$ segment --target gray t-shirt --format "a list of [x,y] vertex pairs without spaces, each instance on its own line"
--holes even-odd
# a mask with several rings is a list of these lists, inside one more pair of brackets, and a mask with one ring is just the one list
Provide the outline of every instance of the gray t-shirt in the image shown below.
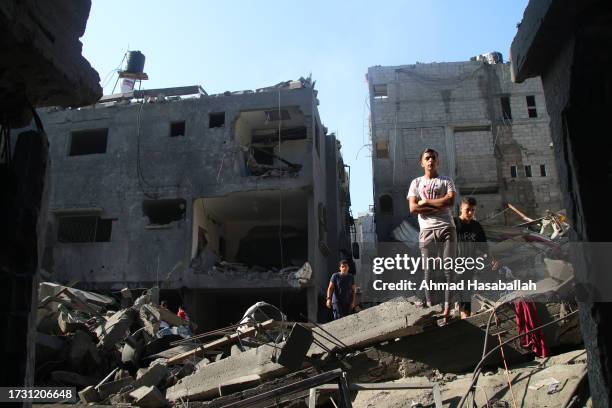
[[[441,198],[450,192],[456,192],[453,182],[449,177],[444,176],[428,179],[422,176],[415,179],[411,182],[408,193],[407,198],[416,197],[418,201],[422,199],[436,199]],[[418,218],[420,230],[434,229],[446,227],[454,227],[454,223],[450,207],[428,215],[418,214]]]

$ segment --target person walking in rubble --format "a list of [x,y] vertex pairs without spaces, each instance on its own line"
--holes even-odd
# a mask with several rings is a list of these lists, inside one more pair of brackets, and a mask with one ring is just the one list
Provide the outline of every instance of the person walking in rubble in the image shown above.
[[333,309],[334,320],[347,316],[355,309],[356,289],[353,275],[349,274],[349,261],[344,259],[339,262],[339,272],[334,273],[331,278],[327,290],[327,294],[326,305],[328,309]]
[[[426,148],[420,156],[420,164],[424,171],[424,175],[411,181],[407,196],[410,213],[417,214],[420,229],[419,238],[419,245],[423,259],[431,259],[432,262],[425,262],[423,269],[425,282],[429,284],[432,280],[435,269],[431,268],[440,261],[433,262],[434,259],[442,258],[442,266],[445,259],[454,258],[456,254],[457,240],[455,226],[451,212],[456,196],[456,191],[453,181],[448,177],[439,175],[438,170],[439,161],[438,152],[431,148]],[[442,314],[446,320],[450,315],[451,295],[448,285],[453,281],[452,270],[442,268],[448,288],[444,292],[444,303]],[[427,287],[424,291],[426,306],[432,307],[432,293]]]

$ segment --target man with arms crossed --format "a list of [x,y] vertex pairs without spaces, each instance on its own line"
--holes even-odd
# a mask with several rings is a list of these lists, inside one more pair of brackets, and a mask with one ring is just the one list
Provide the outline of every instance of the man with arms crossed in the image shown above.
[[[411,214],[418,214],[418,220],[420,229],[419,238],[419,246],[424,259],[438,257],[442,258],[442,265],[445,258],[455,258],[457,242],[455,226],[451,211],[455,199],[456,193],[454,184],[450,178],[438,175],[438,153],[434,149],[426,148],[421,155],[420,163],[424,170],[424,175],[415,179],[411,182],[407,197]],[[450,292],[447,288],[444,292],[444,298],[443,317],[448,318],[450,314]],[[432,272],[430,262],[425,262],[424,271],[424,281],[432,281]],[[425,300],[428,307],[432,306],[431,292],[425,289]],[[452,270],[443,270],[447,284],[452,281]]]

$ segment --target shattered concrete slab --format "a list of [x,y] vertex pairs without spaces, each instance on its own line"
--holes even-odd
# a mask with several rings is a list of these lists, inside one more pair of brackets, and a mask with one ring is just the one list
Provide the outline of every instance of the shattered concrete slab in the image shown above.
[[112,347],[120,341],[126,338],[129,334],[129,329],[133,322],[134,318],[134,311],[131,309],[125,309],[115,313],[105,322],[96,328],[95,332],[99,340],[99,345],[104,348]]
[[64,286],[50,282],[42,282],[39,286],[39,301],[41,301],[48,296],[52,297],[63,291],[69,291],[77,297],[88,303],[99,306],[106,307],[114,306],[116,302],[113,298],[95,293]]
[[[359,313],[322,325],[323,329],[332,334],[348,348],[361,347],[388,339],[421,332],[423,327],[416,323],[432,313],[432,309],[423,308],[402,300],[394,300],[365,310]],[[172,401],[176,401],[182,398],[195,399],[203,399],[218,396],[218,385],[228,382],[237,377],[251,375],[259,375],[264,379],[284,374],[289,370],[273,361],[277,352],[275,348],[263,346],[247,351],[204,366],[192,375],[184,378],[175,385],[167,390],[167,398]],[[320,329],[314,329],[315,336],[326,348],[337,348],[336,340],[331,339]],[[309,356],[322,354],[326,351],[319,346],[313,344],[308,352]]]
[[123,388],[130,386],[134,383],[134,379],[131,377],[125,377],[118,380],[103,383],[97,386],[96,388],[100,396],[101,400],[105,399],[109,396],[113,394],[119,393]]
[[[481,357],[484,337],[484,331],[490,312],[484,312],[462,320],[455,320],[440,328],[424,331],[415,335],[402,337],[394,341],[385,342],[347,356],[346,360],[352,367],[349,373],[350,381],[361,382],[376,382],[394,380],[409,376],[426,375],[434,370],[450,373],[462,373],[470,370]],[[567,320],[545,328],[544,332],[549,347],[579,347],[581,343],[578,316],[574,315]],[[500,323],[494,326],[488,339],[489,349],[500,342],[495,334],[499,333],[503,341],[518,334],[515,321],[515,313],[512,307],[499,308],[497,315]],[[509,343],[504,349],[506,360],[510,363],[524,360],[527,356],[532,355],[532,351],[521,347],[516,343]],[[561,308],[559,304],[539,305],[539,314],[542,324],[550,321],[559,314]],[[495,352],[486,363],[492,366],[501,363],[501,355]],[[461,354],[457,353],[457,344],[461,344]]]
[[152,304],[145,304],[141,306],[139,313],[140,319],[144,325],[145,329],[149,335],[155,337],[160,328],[160,322],[162,321],[166,322],[170,326],[188,326],[189,322],[179,317],[167,309],[157,307]]
[[128,394],[135,400],[134,405],[144,408],[158,408],[166,406],[166,401],[162,394],[156,387],[152,386],[143,386]]
[[[411,302],[396,300],[392,300],[382,304],[331,322],[322,325],[324,331],[318,328],[313,329],[316,340],[322,343],[324,347],[331,349],[336,348],[337,341],[331,339],[328,332],[350,348],[357,348],[376,343],[389,339],[406,336],[423,332],[423,325],[417,323],[424,318],[430,317],[434,311],[439,311],[434,308],[424,308]],[[319,345],[313,345],[309,351],[308,356],[325,352]]]
[[219,385],[218,391],[220,396],[230,395],[231,394],[239,391],[257,386],[261,383],[261,377],[258,375],[249,375],[247,376],[239,377]]
[[[513,406],[513,398],[516,399],[517,406],[532,407],[557,407],[562,405],[579,381],[586,367],[585,363],[578,363],[569,365],[559,364],[543,368],[536,367],[515,369],[511,367],[509,374],[512,384],[512,394],[508,386],[508,378],[502,368],[497,373],[486,373],[479,378],[476,389],[476,405],[480,407],[485,406]],[[433,399],[429,390],[391,390],[378,392],[366,391],[360,391],[353,403],[353,407],[404,406],[414,404],[430,405]],[[455,380],[441,384],[441,391],[444,407],[455,406],[468,389],[471,379],[471,374],[459,375]],[[395,381],[395,383],[412,382],[419,378],[423,381],[428,381],[427,377],[412,377]],[[538,383],[553,383],[559,385],[550,389],[546,386],[537,387]]]
[[146,372],[144,372],[141,376],[137,378],[133,385],[135,389],[137,389],[142,386],[157,386],[168,374],[168,368],[160,364],[152,365]]

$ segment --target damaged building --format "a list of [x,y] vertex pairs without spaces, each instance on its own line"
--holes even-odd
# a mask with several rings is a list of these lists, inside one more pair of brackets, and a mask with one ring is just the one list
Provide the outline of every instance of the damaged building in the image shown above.
[[548,209],[555,211],[562,209],[557,171],[555,166],[549,127],[549,120],[540,78],[531,78],[520,84],[511,82],[510,65],[503,63],[501,53],[488,53],[466,62],[434,63],[419,63],[410,65],[369,67],[367,75],[370,94],[370,120],[373,156],[374,202],[377,236],[380,241],[388,241],[394,229],[405,219],[410,219],[406,198],[408,187],[412,179],[423,174],[418,155],[428,146],[439,151],[441,174],[448,175],[454,180],[460,195],[474,196],[479,202],[478,216],[481,220],[490,217],[492,223],[511,225],[521,221],[513,212],[505,211],[507,203],[518,203],[527,214],[541,215]]
[[96,105],[79,109],[49,109],[41,114],[51,141],[50,154],[54,165],[53,184],[43,269],[57,282],[78,282],[79,287],[98,290],[159,286],[174,308],[183,302],[202,328],[223,326],[238,321],[246,307],[261,299],[280,307],[295,320],[302,314],[316,321],[330,273],[336,269],[339,257],[350,250],[349,228],[351,223],[348,175],[340,153],[340,142],[322,125],[317,108],[317,92],[309,77],[261,89],[209,95],[199,86],[146,90],[104,96]]

